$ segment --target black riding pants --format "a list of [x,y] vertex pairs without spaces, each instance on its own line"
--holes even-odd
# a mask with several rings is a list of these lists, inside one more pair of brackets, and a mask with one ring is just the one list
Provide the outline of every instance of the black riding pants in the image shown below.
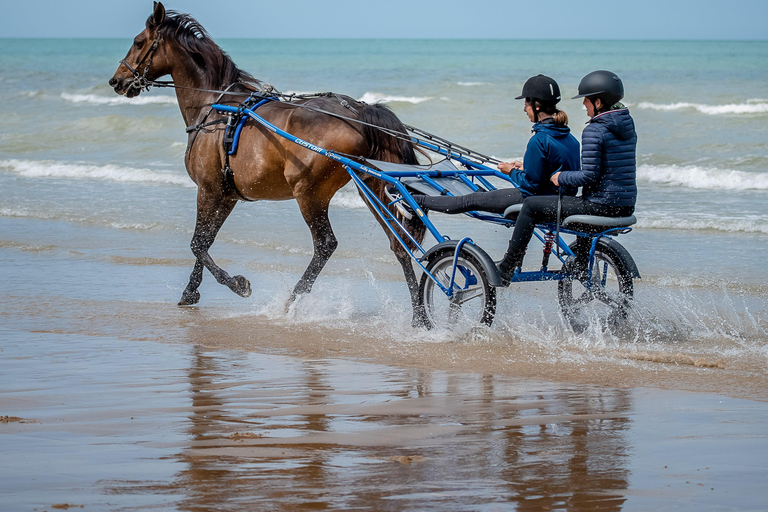
[[416,203],[423,208],[448,214],[464,213],[470,211],[482,211],[501,214],[511,205],[523,202],[523,196],[518,188],[504,188],[495,190],[482,192],[476,192],[458,196],[437,196],[415,195],[413,197]]
[[[555,223],[557,219],[558,196],[532,196],[525,199],[515,224],[513,233],[509,243],[509,247],[504,259],[504,268],[513,269],[522,264],[523,257],[527,246],[533,234],[536,223]],[[634,211],[634,206],[616,206],[594,203],[580,197],[562,196],[560,220],[572,215],[590,215],[614,217],[620,217],[632,215]],[[577,260],[583,260],[588,256],[589,246],[589,239],[581,237],[577,239]]]

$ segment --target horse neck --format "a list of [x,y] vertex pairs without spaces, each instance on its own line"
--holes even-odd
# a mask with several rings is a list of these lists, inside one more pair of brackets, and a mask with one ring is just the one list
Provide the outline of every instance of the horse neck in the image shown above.
[[170,74],[176,88],[176,94],[180,110],[185,123],[189,126],[199,123],[210,109],[210,105],[219,98],[220,94],[212,91],[222,91],[232,84],[212,84],[204,83],[197,67],[190,56],[182,51],[177,51],[173,57],[174,64],[171,68]]
[[178,65],[178,69],[171,70],[171,77],[176,88],[175,90],[180,111],[183,118],[187,126],[198,123],[209,109],[212,102],[218,96],[214,93],[206,92],[200,89],[209,89],[194,72],[190,72],[192,68]]

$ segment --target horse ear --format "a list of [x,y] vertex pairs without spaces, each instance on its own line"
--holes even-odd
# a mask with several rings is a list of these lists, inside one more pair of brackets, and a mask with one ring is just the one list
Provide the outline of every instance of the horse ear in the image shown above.
[[161,2],[154,2],[154,6],[153,19],[155,25],[159,25],[164,20],[165,16],[165,8]]

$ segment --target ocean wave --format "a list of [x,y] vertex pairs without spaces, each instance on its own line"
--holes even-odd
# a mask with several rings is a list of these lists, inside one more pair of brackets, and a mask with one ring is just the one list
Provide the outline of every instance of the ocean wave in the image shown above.
[[663,111],[671,111],[685,109],[694,109],[704,114],[711,115],[736,114],[755,114],[768,113],[768,100],[753,99],[739,104],[712,105],[684,102],[680,102],[668,104],[660,104],[648,102],[641,102],[636,106],[641,109],[649,109]]
[[741,171],[693,166],[686,166],[668,165],[664,166],[640,165],[637,170],[638,179],[654,183],[679,186],[695,189],[728,190],[768,190],[768,173],[759,174]]
[[330,203],[332,207],[347,209],[367,209],[367,206],[363,200],[359,195],[356,187],[351,183],[349,183],[334,195]]
[[686,217],[677,215],[675,216],[662,216],[646,217],[638,216],[637,227],[649,229],[702,230],[712,230],[733,233],[743,233],[768,234],[768,216],[747,215],[742,217],[707,215],[690,216]]
[[1,160],[0,167],[18,175],[30,178],[61,178],[86,179],[121,182],[140,183],[154,183],[169,184],[186,187],[194,187],[195,185],[186,174],[173,173],[165,171],[159,171],[143,168],[135,168],[123,166],[66,163],[53,161]]
[[489,83],[485,82],[457,82],[457,85],[462,86],[470,87],[474,86],[478,86],[489,85]]
[[108,97],[94,94],[76,94],[62,93],[60,98],[73,103],[83,103],[95,105],[146,105],[151,104],[174,105],[178,105],[176,98],[172,96],[162,95],[153,96],[143,95],[132,98],[117,95]]
[[433,97],[419,97],[413,96],[411,97],[387,95],[375,92],[367,92],[358,100],[369,104],[373,104],[379,102],[385,103],[394,102],[405,102],[415,104],[417,104],[434,99]]

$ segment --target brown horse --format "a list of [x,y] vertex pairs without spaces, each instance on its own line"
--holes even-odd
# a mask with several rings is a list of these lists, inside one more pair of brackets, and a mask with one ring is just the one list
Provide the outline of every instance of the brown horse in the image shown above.
[[[251,294],[250,282],[243,276],[231,276],[214,262],[208,252],[220,228],[239,200],[296,200],[313,239],[314,253],[310,263],[291,294],[291,302],[298,294],[308,293],[338,244],[328,218],[329,204],[333,195],[351,179],[341,164],[277,136],[255,122],[247,122],[242,131],[237,152],[227,158],[223,143],[225,128],[220,115],[210,109],[212,102],[237,104],[259,88],[260,82],[238,68],[227,54],[213,42],[203,27],[189,15],[166,10],[161,3],[155,2],[154,9],[109,83],[118,94],[133,98],[163,75],[171,75],[181,113],[189,132],[185,161],[187,171],[198,187],[196,224],[191,246],[196,262],[179,304],[190,305],[200,301],[199,287],[205,267],[222,284],[245,298]],[[413,144],[376,129],[373,125],[406,134],[404,126],[385,105],[368,105],[337,94],[288,102],[271,101],[258,108],[258,114],[281,129],[321,147],[341,153],[400,163],[417,163]],[[413,324],[420,325],[423,321],[418,298],[418,286],[410,257],[386,229],[390,245],[403,269],[414,309]],[[368,177],[365,181],[386,205],[384,182]],[[420,241],[424,234],[423,223],[404,220],[404,225]],[[362,123],[353,122],[349,119],[358,118]]]

